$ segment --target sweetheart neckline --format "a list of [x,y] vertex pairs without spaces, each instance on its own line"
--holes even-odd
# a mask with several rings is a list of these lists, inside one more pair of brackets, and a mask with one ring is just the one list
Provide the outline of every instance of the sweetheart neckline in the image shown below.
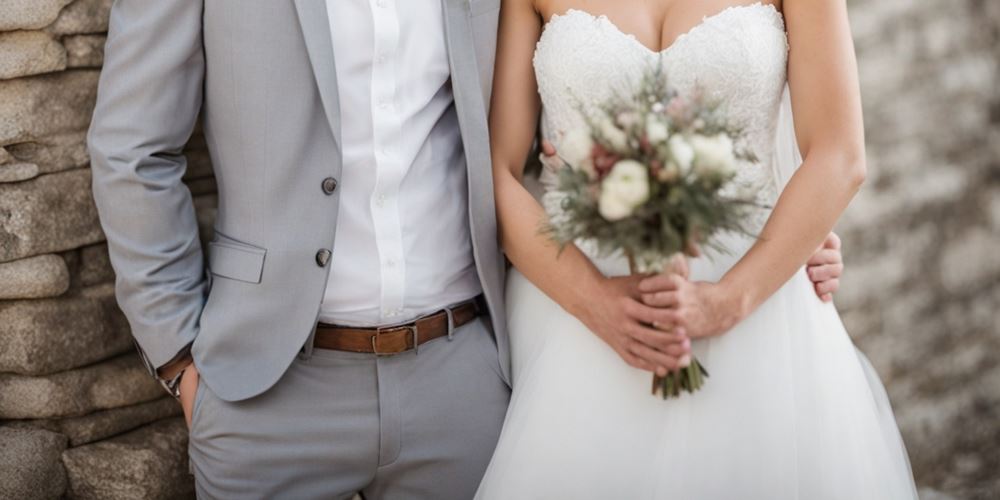
[[699,31],[711,21],[733,11],[760,8],[771,11],[783,24],[784,20],[783,14],[772,4],[759,1],[748,4],[732,5],[728,6],[716,13],[703,16],[702,20],[678,36],[666,47],[657,51],[645,45],[633,34],[623,30],[605,14],[596,15],[586,10],[571,7],[561,14],[553,14],[545,24],[544,29],[548,29],[553,23],[574,13],[578,13],[589,17],[597,21],[603,21],[619,34],[637,45],[651,55],[665,55],[677,46],[686,38]]

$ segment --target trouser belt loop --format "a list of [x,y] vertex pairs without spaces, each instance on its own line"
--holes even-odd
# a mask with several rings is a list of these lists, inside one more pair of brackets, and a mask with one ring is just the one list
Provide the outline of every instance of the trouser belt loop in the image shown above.
[[445,310],[447,317],[447,338],[449,342],[452,341],[454,332],[454,321],[453,312],[451,307],[447,307]]
[[420,350],[419,341],[419,326],[418,322],[414,322],[414,324],[411,330],[411,334],[413,339],[414,351],[415,355],[419,355],[419,348]]
[[314,339],[316,332],[318,324],[317,322],[314,322],[312,330],[310,334],[303,345],[300,349],[297,355],[299,359],[304,360],[308,360],[311,356],[313,351],[314,343]]

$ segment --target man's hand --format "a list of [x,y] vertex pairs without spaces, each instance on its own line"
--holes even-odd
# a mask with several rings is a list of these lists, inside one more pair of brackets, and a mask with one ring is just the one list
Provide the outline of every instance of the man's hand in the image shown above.
[[558,156],[557,151],[553,144],[547,140],[542,140],[541,145],[541,154],[539,155],[539,159],[543,166],[543,167],[554,170],[563,166],[563,162]]
[[686,365],[690,358],[690,341],[682,330],[666,332],[655,329],[652,325],[666,322],[673,313],[669,310],[646,306],[640,301],[637,285],[645,276],[638,275],[606,278],[597,292],[587,300],[582,310],[574,313],[590,330],[615,350],[625,362],[634,367],[656,373],[663,376]]
[[821,300],[825,302],[832,301],[833,295],[839,288],[839,281],[844,269],[841,251],[841,240],[836,233],[831,232],[823,243],[816,251],[807,263],[807,273],[810,279],[814,284],[814,289]]
[[186,423],[190,432],[191,426],[193,405],[196,395],[196,391],[198,384],[199,374],[194,364],[190,363],[188,367],[184,369],[178,390],[179,394],[179,400],[182,407]]

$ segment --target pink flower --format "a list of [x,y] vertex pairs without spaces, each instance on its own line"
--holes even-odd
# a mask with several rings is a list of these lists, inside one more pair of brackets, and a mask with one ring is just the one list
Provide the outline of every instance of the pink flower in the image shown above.
[[602,179],[610,172],[613,167],[621,158],[620,156],[610,151],[609,151],[599,144],[595,143],[592,152],[593,163],[598,179]]

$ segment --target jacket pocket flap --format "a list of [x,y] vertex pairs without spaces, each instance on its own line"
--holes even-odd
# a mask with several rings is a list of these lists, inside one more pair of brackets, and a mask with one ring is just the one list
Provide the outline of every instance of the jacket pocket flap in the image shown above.
[[236,244],[225,241],[217,240],[209,242],[209,267],[212,274],[251,283],[260,283],[266,250],[261,248]]

